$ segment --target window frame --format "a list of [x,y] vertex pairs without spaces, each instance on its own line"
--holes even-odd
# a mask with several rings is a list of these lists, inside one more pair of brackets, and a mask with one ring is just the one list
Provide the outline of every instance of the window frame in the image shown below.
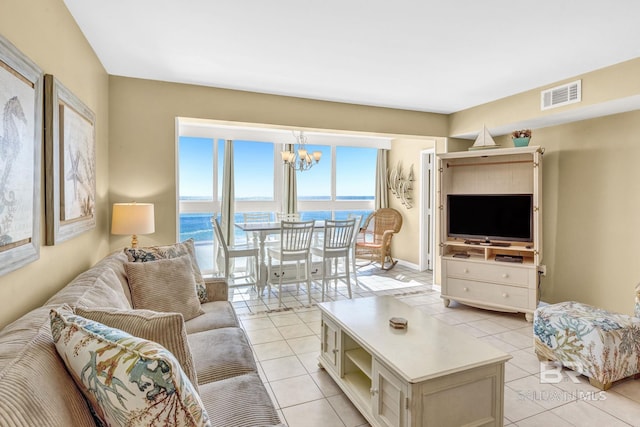
[[[337,154],[336,145],[331,145],[330,149],[331,155],[329,160],[331,164],[330,185],[331,192],[329,200],[297,200],[298,211],[332,211],[332,216],[334,211],[359,210],[374,210],[375,200],[337,200],[336,158]],[[285,167],[281,162],[279,153],[284,150],[285,144],[273,143],[274,151],[274,200],[268,201],[236,200],[234,206],[235,213],[250,212],[277,212],[281,211],[284,194],[284,176]],[[213,160],[214,165],[213,182],[213,200],[181,200],[179,189],[179,167],[177,167],[176,184],[179,206],[178,205],[177,233],[178,239],[180,234],[180,227],[179,214],[184,213],[207,213],[212,212],[219,213],[221,209],[220,198],[218,191],[218,160],[219,146],[224,140],[220,138],[213,138]],[[311,169],[301,173],[312,173]],[[179,161],[179,145],[178,148],[177,161]],[[278,168],[281,168],[281,173],[278,173]],[[263,142],[270,143],[268,140]]]
[[181,200],[180,187],[180,168],[179,164],[180,158],[180,138],[185,135],[178,135],[176,147],[176,188],[178,207],[176,227],[177,239],[179,239],[180,233],[180,214],[220,212],[221,205],[220,202],[220,196],[218,193],[218,170],[217,166],[218,162],[219,143],[219,139],[214,137],[208,136],[202,138],[212,139],[213,147],[213,172],[212,177],[213,183],[213,191],[212,200]]
[[[284,150],[287,144],[294,144],[293,131],[303,131],[312,141],[309,145],[322,145],[331,147],[331,200],[305,200],[297,202],[298,211],[331,211],[334,218],[335,212],[346,211],[374,211],[375,200],[336,200],[336,146],[344,146],[391,149],[391,138],[372,134],[353,132],[336,132],[276,126],[270,127],[254,124],[233,124],[221,121],[176,117],[175,149],[176,221],[176,239],[180,240],[180,214],[220,213],[221,205],[218,174],[219,146],[225,140],[236,140],[273,143],[274,153],[274,201],[235,201],[234,208],[235,213],[250,212],[282,212],[284,197],[284,176],[286,169],[281,160],[280,152]],[[180,184],[179,145],[181,137],[207,138],[213,141],[213,161],[214,165],[213,182],[213,200],[180,200]],[[203,274],[210,274],[217,269],[214,262],[213,271],[203,270]],[[324,157],[321,161],[328,161]]]
[[[375,206],[375,198],[371,200],[337,200],[337,180],[336,176],[337,154],[337,145],[331,145],[331,172],[330,177],[331,181],[330,190],[330,200],[298,200],[297,205],[298,211],[302,212],[309,211],[331,211],[334,219],[336,211],[359,210],[373,210]],[[345,144],[339,144],[343,146],[348,146]],[[302,173],[312,173],[312,171]],[[370,149],[375,147],[366,147]],[[321,144],[312,144],[315,145],[323,145]]]

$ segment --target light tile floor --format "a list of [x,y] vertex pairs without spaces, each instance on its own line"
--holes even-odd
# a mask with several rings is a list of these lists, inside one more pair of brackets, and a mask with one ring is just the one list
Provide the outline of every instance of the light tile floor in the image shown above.
[[[628,380],[615,384],[607,393],[590,386],[585,378],[572,376],[569,370],[543,376],[549,379],[561,378],[560,382],[551,384],[541,380],[540,365],[533,351],[532,327],[521,314],[501,313],[478,309],[454,303],[445,309],[430,273],[420,273],[399,264],[387,273],[370,265],[359,268],[358,279],[360,283],[352,288],[354,298],[390,294],[404,302],[499,348],[513,356],[506,364],[504,424],[511,427],[548,426],[640,426],[640,381]],[[320,313],[315,304],[321,300],[321,287],[317,282],[312,289],[312,306],[307,306],[307,295],[303,286],[298,293],[294,284],[283,289],[283,307],[278,307],[277,291],[273,289],[270,297],[259,298],[256,291],[248,287],[231,288],[231,298],[251,343],[261,376],[284,422],[291,427],[348,427],[368,425],[364,418],[349,401],[330,377],[317,364],[320,342]],[[328,292],[328,298],[334,300],[346,298],[347,290],[345,283],[340,283]]]

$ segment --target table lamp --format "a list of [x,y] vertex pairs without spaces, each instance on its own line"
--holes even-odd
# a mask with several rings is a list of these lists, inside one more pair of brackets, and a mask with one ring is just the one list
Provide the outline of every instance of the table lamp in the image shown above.
[[132,235],[131,248],[137,248],[137,235],[154,233],[155,229],[154,218],[154,205],[150,203],[117,203],[113,204],[111,233],[117,235]]

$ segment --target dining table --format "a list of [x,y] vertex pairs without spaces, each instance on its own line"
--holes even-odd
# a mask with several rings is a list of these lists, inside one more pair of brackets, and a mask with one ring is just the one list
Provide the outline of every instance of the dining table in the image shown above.
[[[247,233],[252,233],[258,237],[259,250],[260,254],[260,270],[258,276],[258,290],[261,295],[266,285],[266,280],[268,276],[268,270],[266,262],[266,255],[265,246],[266,240],[269,235],[280,234],[281,224],[280,220],[275,222],[243,222],[235,223],[234,225],[241,230]],[[325,222],[324,220],[314,220],[314,232],[324,230]]]

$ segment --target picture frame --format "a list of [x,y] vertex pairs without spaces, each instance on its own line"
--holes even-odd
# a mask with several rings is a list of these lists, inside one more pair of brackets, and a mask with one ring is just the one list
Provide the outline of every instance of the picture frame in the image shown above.
[[9,273],[40,258],[41,182],[41,172],[43,117],[42,111],[43,93],[43,74],[41,69],[4,37],[0,36],[0,123],[0,196],[0,276]]
[[46,245],[55,245],[70,239],[95,227],[96,175],[95,115],[82,101],[52,75],[44,74],[45,160],[45,184],[46,190],[45,203]]

